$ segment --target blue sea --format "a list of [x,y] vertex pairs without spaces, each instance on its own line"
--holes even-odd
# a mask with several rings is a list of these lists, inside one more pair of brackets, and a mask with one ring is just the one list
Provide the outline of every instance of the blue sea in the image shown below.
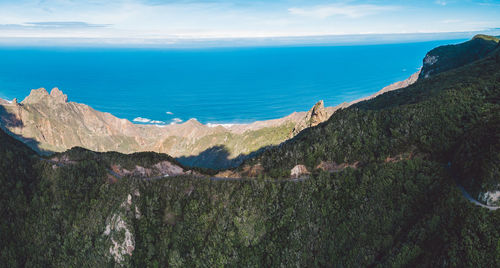
[[412,43],[371,45],[280,47],[253,47],[194,49],[135,49],[113,48],[50,48],[0,47],[0,98],[22,100],[34,88],[44,87],[49,90],[53,87],[59,87],[72,101],[87,104],[98,110],[112,113],[118,117],[132,120],[138,117],[168,123],[195,118],[204,123],[242,123],[282,117],[296,111],[307,111],[321,98],[328,107],[351,101],[374,93],[389,84],[405,79],[420,68],[426,52],[439,45],[459,43],[466,40],[442,40]]

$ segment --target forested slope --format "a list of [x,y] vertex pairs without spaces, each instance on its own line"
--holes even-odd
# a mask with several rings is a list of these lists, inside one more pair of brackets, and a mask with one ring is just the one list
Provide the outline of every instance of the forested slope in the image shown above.
[[[410,86],[336,112],[327,122],[301,132],[295,139],[264,152],[245,165],[261,164],[264,169],[262,177],[251,180],[215,180],[199,175],[205,171],[188,172],[169,156],[151,153],[125,155],[117,153],[98,153],[78,148],[46,158],[41,157],[0,130],[0,187],[1,193],[0,264],[11,267],[111,267],[328,266],[352,267],[431,266],[497,267],[500,262],[500,211],[490,211],[472,204],[462,196],[457,183],[476,193],[492,190],[498,185],[500,58],[498,49],[494,54],[462,67],[433,76]],[[183,175],[148,179],[140,175],[160,163]],[[303,163],[312,173],[301,181],[278,180],[289,178],[290,168]],[[346,163],[352,166],[333,171],[323,167],[322,162]],[[124,169],[141,171],[127,174]],[[125,176],[114,176],[121,171]]]
[[[386,93],[372,100],[366,101],[338,111],[326,122],[316,127],[307,129],[291,140],[264,152],[257,158],[247,164],[261,163],[270,177],[288,177],[291,169],[298,164],[303,164],[311,171],[315,170],[322,161],[331,161],[337,163],[356,163],[360,165],[390,161],[394,158],[407,158],[418,157],[447,165],[450,161],[453,169],[462,167],[469,162],[482,161],[478,158],[470,157],[465,158],[458,156],[464,151],[459,149],[465,143],[477,143],[481,136],[473,135],[470,131],[485,132],[487,146],[498,143],[498,116],[500,89],[500,49],[496,49],[490,56],[467,65],[421,80],[406,88]],[[475,146],[476,153],[483,154],[484,146]]]

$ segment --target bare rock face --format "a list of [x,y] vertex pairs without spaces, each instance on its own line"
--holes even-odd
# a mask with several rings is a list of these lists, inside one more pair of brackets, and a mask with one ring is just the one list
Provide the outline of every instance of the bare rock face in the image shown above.
[[328,119],[326,110],[324,106],[323,100],[320,100],[319,102],[314,105],[310,111],[306,115],[306,121],[308,118],[310,126],[315,126],[327,120]]
[[[241,159],[266,146],[279,144],[289,138],[293,137],[306,128],[315,126],[325,121],[337,110],[346,108],[354,103],[374,97],[385,92],[412,84],[418,76],[418,72],[406,80],[389,86],[369,97],[348,103],[343,103],[334,107],[324,107],[323,101],[319,101],[307,112],[295,112],[286,117],[247,124],[221,125],[202,124],[195,119],[191,119],[183,123],[159,126],[134,124],[128,120],[115,117],[111,114],[97,111],[86,105],[68,101],[68,97],[59,88],[53,88],[49,94],[45,88],[34,89],[21,103],[16,104],[17,100],[9,101],[1,101],[0,123],[12,133],[19,137],[35,150],[42,152],[60,152],[76,146],[96,151],[117,151],[123,153],[129,153],[143,151],[152,151],[169,154],[180,159],[187,159],[184,165],[208,166],[214,168],[234,167],[239,164]],[[260,172],[257,167],[234,176],[254,176]]]
[[325,108],[324,105],[323,100],[321,100],[315,104],[306,114],[304,118],[296,124],[295,128],[292,131],[291,136],[294,136],[304,129],[306,128],[315,126],[325,121],[329,118],[328,112]]
[[28,104],[45,103],[50,104],[63,103],[67,103],[68,99],[67,95],[63,94],[63,92],[56,87],[51,90],[50,95],[45,88],[33,89],[30,94],[30,95],[25,98],[22,102],[24,104]]
[[49,95],[46,89],[44,88],[40,88],[38,89],[32,89],[30,93],[22,102],[22,104],[32,104],[37,103],[47,98]]
[[63,94],[63,92],[56,87],[52,89],[50,95],[51,96],[53,101],[56,102],[60,103],[64,103],[68,102],[68,98],[67,95]]
[[309,172],[305,166],[303,165],[296,165],[295,167],[291,169],[291,178],[299,178],[309,174]]
[[190,171],[186,171],[181,167],[168,161],[161,161],[150,167],[144,167],[136,165],[134,169],[128,170],[124,168],[117,164],[111,165],[111,169],[114,174],[119,178],[126,176],[131,176],[140,178],[144,178],[163,177],[184,175],[189,174],[194,175],[198,175],[198,173]]

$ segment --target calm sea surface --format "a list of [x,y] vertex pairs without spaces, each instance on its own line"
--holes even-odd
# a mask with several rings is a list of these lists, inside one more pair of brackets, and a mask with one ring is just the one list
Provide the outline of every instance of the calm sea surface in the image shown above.
[[44,87],[48,89],[58,87],[68,95],[70,101],[85,103],[100,111],[109,112],[121,118],[133,119],[139,117],[170,123],[174,120],[195,118],[204,123],[241,123],[281,117],[296,111],[306,111],[322,98],[326,106],[332,106],[372,94],[388,84],[405,79],[419,68],[427,51],[439,45],[457,43],[465,40],[430,41],[429,42],[377,45],[297,47],[269,47],[168,50],[154,49],[68,48],[0,48],[0,98],[21,100],[29,94],[30,89]]

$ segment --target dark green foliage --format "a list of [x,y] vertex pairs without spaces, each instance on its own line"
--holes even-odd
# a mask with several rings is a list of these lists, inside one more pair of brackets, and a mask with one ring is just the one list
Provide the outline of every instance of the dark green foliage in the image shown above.
[[[183,169],[187,170],[188,168],[184,166],[174,158],[167,154],[150,152],[140,152],[129,154],[124,154],[116,152],[95,152],[79,147],[75,147],[62,153],[57,153],[50,156],[49,158],[66,156],[75,161],[90,160],[95,160],[100,162],[104,165],[110,166],[113,165],[120,165],[127,169],[134,169],[136,166],[149,167],[162,161],[168,161],[183,168]],[[189,167],[189,169],[197,171],[203,174],[215,175],[217,171],[209,168]]]
[[0,262],[4,265],[13,267],[24,265],[26,256],[23,251],[26,246],[22,243],[27,238],[23,232],[24,220],[27,216],[30,200],[38,182],[33,171],[32,166],[34,162],[35,153],[23,144],[8,135],[0,128],[0,215],[1,219],[0,224]]
[[[188,177],[165,178],[149,181],[127,177],[112,183],[108,180],[110,164],[118,164],[130,169],[138,165],[147,167],[166,160],[177,163],[165,154],[141,153],[126,155],[115,153],[96,153],[78,147],[53,157],[69,157],[70,161],[55,163],[39,157],[24,145],[0,131],[0,213],[0,262],[2,266],[55,267],[111,267],[115,266],[140,267],[248,267],[301,266],[332,267],[415,267],[457,266],[470,267],[496,267],[500,261],[500,210],[492,211],[475,206],[463,197],[455,182],[475,190],[495,189],[498,184],[500,116],[500,64],[497,53],[464,67],[442,73],[407,88],[392,92],[337,112],[327,122],[304,131],[291,141],[269,150],[247,163],[261,163],[265,169],[264,177],[287,178],[293,165],[305,164],[312,173],[305,181],[293,181],[265,179],[225,181]],[[118,265],[110,253],[114,241],[123,241],[129,232],[133,236],[134,246],[130,256],[126,252]],[[357,167],[331,173],[314,169],[322,161],[333,161],[337,163],[359,163]],[[106,229],[119,221],[125,228],[115,228],[111,237]]]
[[492,36],[480,35],[476,35],[474,38],[466,42],[454,45],[447,45],[438,47],[428,52],[423,62],[423,66],[420,74],[419,79],[431,77],[443,72],[460,67],[485,57],[498,47],[498,39]]
[[[142,217],[127,216],[135,239],[135,251],[121,263],[135,267],[194,266],[368,266],[407,265],[438,266],[447,264],[491,267],[495,262],[499,234],[495,224],[499,219],[498,213],[489,213],[468,203],[457,190],[445,167],[430,161],[417,159],[384,164],[370,164],[358,169],[349,169],[339,173],[320,173],[303,182],[263,181],[212,181],[205,179],[182,177],[147,182],[129,179],[110,185],[101,177],[99,163],[90,161],[54,170],[43,161],[40,168],[49,177],[43,178],[38,192],[33,199],[30,216],[26,222],[26,256],[27,266],[101,266],[115,262],[108,254],[110,245],[103,234],[107,220],[117,211],[131,193],[137,190],[141,195],[133,200]],[[75,188],[66,186],[75,183]]]
[[477,196],[481,192],[485,190],[500,190],[499,180],[500,176],[500,104],[494,100],[496,102],[489,105],[485,105],[484,110],[477,114],[473,120],[473,124],[469,125],[465,130],[465,134],[460,142],[460,146],[452,162],[456,177],[464,187],[466,187],[473,196]]
[[[498,126],[487,123],[483,116],[499,108],[498,99],[500,95],[500,63],[495,60],[495,55],[500,53],[497,49],[496,54],[473,64],[426,79],[404,89],[389,92],[369,101],[366,101],[336,112],[328,121],[316,127],[307,129],[290,141],[266,151],[257,158],[247,163],[260,162],[271,176],[279,175],[287,177],[291,168],[298,164],[305,164],[311,171],[322,161],[333,161],[337,163],[350,163],[359,162],[363,164],[374,162],[380,162],[397,155],[410,154],[434,160],[446,164],[452,160],[463,140],[475,141],[476,137],[466,139],[467,131],[473,130],[478,122],[489,126],[488,135],[494,135],[499,132]],[[475,148],[480,150],[480,145]]]

